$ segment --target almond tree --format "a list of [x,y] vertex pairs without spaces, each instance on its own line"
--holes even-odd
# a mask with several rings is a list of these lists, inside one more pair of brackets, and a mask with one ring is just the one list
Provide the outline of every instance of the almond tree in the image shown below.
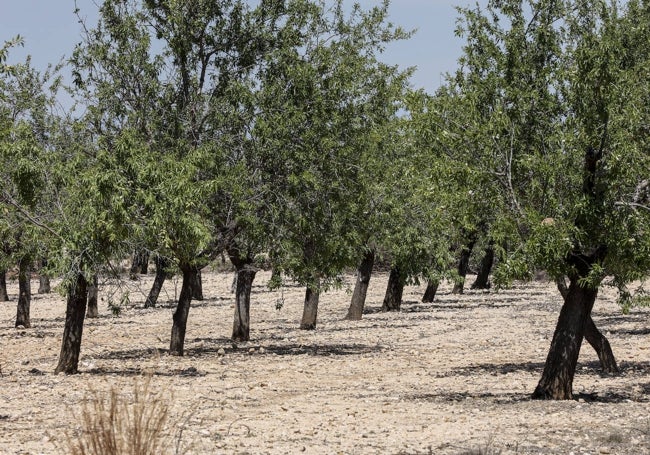
[[389,1],[366,11],[355,5],[350,14],[346,13],[341,0],[330,2],[318,1],[289,3],[305,7],[304,21],[296,26],[292,44],[269,55],[269,64],[263,78],[259,117],[256,122],[254,134],[260,138],[267,185],[268,224],[273,230],[273,260],[281,270],[307,288],[300,328],[308,330],[316,328],[320,293],[337,284],[344,267],[357,265],[358,255],[367,240],[362,226],[367,215],[368,174],[363,171],[375,161],[385,163],[381,146],[381,125],[393,115],[405,77],[396,69],[380,63],[378,54],[388,42],[409,36],[387,23]]
[[569,285],[540,382],[533,395],[537,398],[571,399],[572,382],[583,337],[592,323],[591,312],[600,287],[608,276],[619,289],[624,300],[629,297],[625,285],[648,274],[650,267],[648,226],[650,222],[644,186],[648,174],[647,133],[648,111],[644,93],[648,86],[648,56],[646,48],[635,43],[646,42],[648,7],[644,2],[629,1],[621,10],[616,2],[578,2],[559,0],[529,1],[490,1],[486,10],[462,9],[461,33],[467,37],[461,69],[453,82],[460,106],[474,117],[465,123],[466,134],[482,146],[475,160],[477,169],[492,175],[501,200],[500,225],[507,228],[514,249],[495,272],[496,284],[503,284],[514,277],[527,277],[535,267],[543,268],[556,277],[569,276]]
[[[18,263],[19,292],[17,309],[16,326],[31,327],[30,306],[31,297],[30,272],[35,258],[44,253],[44,233],[25,215],[28,213],[46,217],[50,200],[47,193],[45,175],[52,141],[53,113],[60,81],[57,72],[58,68],[48,68],[42,75],[32,67],[31,60],[28,56],[26,61],[8,66],[0,62],[0,113],[2,120],[2,131],[0,135],[0,159],[2,163],[2,193],[0,198],[5,208],[0,229],[3,234],[3,262],[5,268],[14,263]],[[7,45],[22,43],[19,39]]]

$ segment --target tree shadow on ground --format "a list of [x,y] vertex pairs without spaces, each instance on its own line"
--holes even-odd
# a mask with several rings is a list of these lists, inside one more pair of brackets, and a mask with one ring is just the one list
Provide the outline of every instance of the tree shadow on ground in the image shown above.
[[476,393],[468,392],[448,391],[446,392],[415,394],[407,396],[406,399],[414,401],[422,401],[442,403],[443,402],[462,402],[474,399],[491,401],[496,404],[504,404],[524,402],[532,400],[530,393],[494,393],[486,392]]
[[464,367],[456,368],[452,370],[436,374],[436,377],[451,377],[456,376],[467,377],[485,374],[495,376],[518,372],[541,372],[544,366],[544,363],[536,362],[522,362],[524,363],[486,364],[471,365]]
[[[541,362],[526,362],[522,363],[514,363],[494,364],[486,363],[457,368],[449,371],[438,373],[437,377],[448,377],[457,376],[466,377],[484,374],[492,375],[496,376],[519,372],[530,372],[528,373],[542,372],[545,364]],[[589,362],[580,362],[577,367],[576,374],[597,375],[602,377],[623,376],[650,376],[650,361],[636,362],[621,362],[619,366],[621,372],[614,375],[602,372],[599,361],[591,361]]]
[[[424,303],[415,301],[403,302],[402,312],[426,312],[438,310],[444,310],[459,309],[470,310],[483,307],[492,308],[509,308],[513,306],[510,304],[504,304],[481,301],[477,301],[461,299],[450,299],[445,301],[439,301],[431,303]],[[407,305],[405,309],[404,305]]]
[[151,348],[144,348],[110,351],[106,351],[92,356],[92,359],[103,360],[126,360],[149,359],[159,357],[167,354],[167,351],[153,347]]
[[[223,296],[205,298],[202,300],[198,300],[192,299],[191,304],[191,308],[202,308],[212,306],[217,306],[234,302],[234,296],[223,297]],[[137,310],[144,310],[148,311],[160,309],[168,310],[177,308],[178,300],[173,299],[163,301],[159,300],[155,307],[145,308],[143,303],[134,307]]]
[[645,328],[629,329],[608,329],[607,331],[612,334],[619,335],[627,336],[629,335],[633,336],[646,335],[650,335],[650,327]]
[[106,375],[129,376],[145,376],[149,375],[153,376],[170,377],[199,377],[206,376],[207,372],[203,372],[194,367],[190,367],[182,369],[176,369],[169,371],[156,371],[156,369],[135,367],[126,367],[121,369],[107,368],[93,368],[83,372],[92,375],[104,376]]
[[[238,356],[264,355],[291,356],[307,355],[312,356],[343,356],[360,355],[382,351],[382,347],[359,344],[308,345],[298,344],[261,346],[262,350],[253,341],[243,345],[238,345],[227,338],[209,339],[197,339],[193,342],[202,342],[208,344],[200,347],[190,346],[184,350],[185,357]],[[127,360],[150,359],[168,355],[168,351],[156,348],[141,348],[128,350],[110,351],[92,356],[97,360]]]
[[[371,321],[366,320],[357,325],[346,324],[343,326],[339,326],[323,325],[315,329],[320,333],[329,333],[344,332],[351,333],[371,329],[379,329],[384,330],[388,328],[391,329],[403,329],[408,331],[413,329],[413,324],[404,323],[402,324],[395,324],[391,323],[388,327],[386,325],[373,323],[369,324],[367,323]],[[421,318],[421,320],[438,319],[433,316],[427,317],[426,316]],[[360,322],[358,321],[350,321],[353,322]]]
[[279,356],[297,356],[301,355],[316,356],[343,356],[360,355],[378,352],[381,352],[381,347],[358,344],[342,344],[320,345],[294,345],[271,345],[264,348],[266,353]]

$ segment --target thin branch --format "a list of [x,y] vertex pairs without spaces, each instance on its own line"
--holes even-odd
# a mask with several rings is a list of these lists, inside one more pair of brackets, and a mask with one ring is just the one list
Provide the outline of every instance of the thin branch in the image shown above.
[[38,227],[45,230],[57,238],[61,240],[65,240],[56,232],[52,228],[38,220],[33,216],[23,207],[18,203],[9,195],[3,191],[2,197],[2,201],[10,205],[16,209],[33,224]]
[[645,205],[638,203],[633,202],[629,202],[617,201],[616,203],[615,201],[615,206],[623,206],[635,208],[641,208],[650,211],[650,206]]

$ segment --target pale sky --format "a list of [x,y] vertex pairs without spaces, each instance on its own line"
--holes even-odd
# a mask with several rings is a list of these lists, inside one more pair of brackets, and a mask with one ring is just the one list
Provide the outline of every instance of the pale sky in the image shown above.
[[[443,73],[452,72],[456,67],[456,62],[460,54],[462,43],[454,34],[457,15],[453,5],[475,4],[475,0],[392,0],[390,10],[390,21],[407,29],[418,29],[416,35],[409,40],[393,44],[386,50],[383,60],[391,64],[397,64],[404,68],[414,66],[418,68],[412,80],[413,86],[432,92],[440,86]],[[31,54],[35,66],[42,70],[50,63],[57,63],[61,58],[70,56],[75,44],[80,41],[80,27],[74,14],[75,0],[0,0],[0,41],[4,42],[18,34],[24,38],[25,46],[11,51],[10,61],[22,61],[27,54]],[[77,0],[77,4],[90,25],[96,21],[98,0]],[[373,0],[356,0],[364,7],[377,5],[381,1]],[[487,0],[479,0],[479,4],[485,4]],[[354,0],[347,0],[351,5]]]

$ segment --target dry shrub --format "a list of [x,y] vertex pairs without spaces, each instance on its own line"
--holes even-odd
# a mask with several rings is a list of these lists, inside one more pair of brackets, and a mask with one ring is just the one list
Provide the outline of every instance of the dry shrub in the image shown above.
[[132,394],[124,396],[114,385],[107,394],[92,390],[89,397],[84,400],[80,416],[76,416],[80,427],[75,435],[66,434],[66,453],[78,455],[148,455],[171,454],[175,446],[177,454],[180,440],[174,445],[174,435],[168,424],[169,414],[169,404],[161,399],[162,393],[156,393],[151,390],[151,375],[144,380],[135,381]]

